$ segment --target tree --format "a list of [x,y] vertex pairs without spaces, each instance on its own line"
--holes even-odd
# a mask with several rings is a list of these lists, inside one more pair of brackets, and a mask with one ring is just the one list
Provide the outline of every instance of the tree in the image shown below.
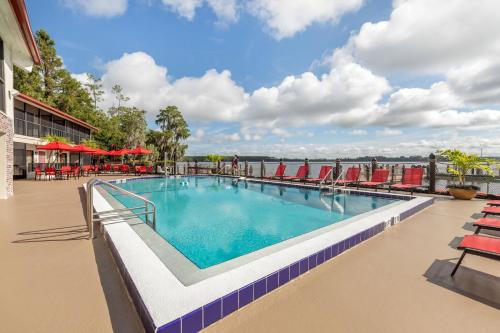
[[98,108],[97,104],[102,101],[102,97],[104,93],[104,90],[102,90],[102,86],[101,79],[97,78],[92,74],[87,73],[87,83],[85,83],[85,86],[89,92],[93,100],[94,106],[95,109],[99,109]]
[[187,124],[180,110],[175,106],[168,106],[165,108],[160,110],[155,121],[163,134],[161,138],[163,142],[161,146],[165,149],[160,151],[162,154],[167,153],[167,158],[170,160],[175,161],[179,159],[184,155],[187,148],[187,145],[180,143],[191,135]]
[[123,94],[123,90],[121,86],[117,84],[115,84],[112,88],[112,92],[115,97],[116,101],[117,99],[117,106],[118,108],[121,107],[122,103],[123,103],[131,99]]

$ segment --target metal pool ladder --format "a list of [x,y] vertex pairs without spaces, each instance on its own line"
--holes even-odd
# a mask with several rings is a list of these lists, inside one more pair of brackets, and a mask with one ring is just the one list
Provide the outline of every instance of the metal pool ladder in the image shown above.
[[[145,216],[146,224],[156,231],[156,207],[154,203],[148,200],[143,197],[119,187],[111,183],[98,178],[93,178],[87,182],[87,210],[86,214],[87,220],[87,224],[90,235],[90,239],[94,239],[96,237],[94,227],[94,222],[99,222],[115,220],[120,220],[132,218],[137,218],[141,216]],[[144,202],[144,205],[135,207],[115,209],[99,212],[94,212],[93,205],[93,190],[96,185],[104,185],[122,193]],[[151,222],[150,223],[148,216],[152,214]],[[142,209],[144,211],[135,212]],[[150,211],[149,207],[150,205],[152,209]]]

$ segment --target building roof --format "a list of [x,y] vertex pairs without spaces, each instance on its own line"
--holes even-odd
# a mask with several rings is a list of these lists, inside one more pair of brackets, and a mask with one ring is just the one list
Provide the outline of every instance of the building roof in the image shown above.
[[78,124],[84,127],[94,131],[100,130],[95,126],[91,125],[86,122],[68,114],[56,108],[46,104],[32,97],[25,94],[19,92],[14,96],[18,100],[39,108],[56,115],[60,116],[60,117]]
[[30,53],[34,63],[38,65],[41,64],[41,59],[40,54],[33,35],[26,7],[24,0],[9,0],[12,10],[15,15],[26,45]]

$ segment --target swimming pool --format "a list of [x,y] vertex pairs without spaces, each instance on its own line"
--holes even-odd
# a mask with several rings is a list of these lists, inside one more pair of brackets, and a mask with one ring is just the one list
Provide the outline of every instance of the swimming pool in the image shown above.
[[[287,240],[400,201],[393,198],[353,194],[322,195],[317,190],[295,187],[241,181],[236,184],[233,178],[205,176],[174,178],[146,178],[139,181],[131,181],[116,183],[120,187],[142,196],[156,204],[156,232],[160,235],[199,268],[204,269]],[[129,196],[123,195],[117,192],[109,191],[112,196],[127,208],[137,206],[139,202]]]

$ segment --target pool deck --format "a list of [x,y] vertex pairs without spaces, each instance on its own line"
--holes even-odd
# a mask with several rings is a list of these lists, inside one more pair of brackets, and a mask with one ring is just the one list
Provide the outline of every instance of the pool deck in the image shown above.
[[[452,281],[448,275],[460,253],[454,248],[462,235],[472,233],[471,221],[485,204],[483,200],[457,201],[438,196],[434,205],[412,217],[311,271],[209,327],[206,332],[415,332],[454,331],[497,332],[500,325],[500,261],[468,255]],[[65,181],[15,181],[15,197],[0,202],[0,260],[2,267],[0,278],[0,332],[143,332],[140,321],[129,299],[105,243],[100,239],[88,241],[83,206],[85,200],[81,186],[88,178]]]

